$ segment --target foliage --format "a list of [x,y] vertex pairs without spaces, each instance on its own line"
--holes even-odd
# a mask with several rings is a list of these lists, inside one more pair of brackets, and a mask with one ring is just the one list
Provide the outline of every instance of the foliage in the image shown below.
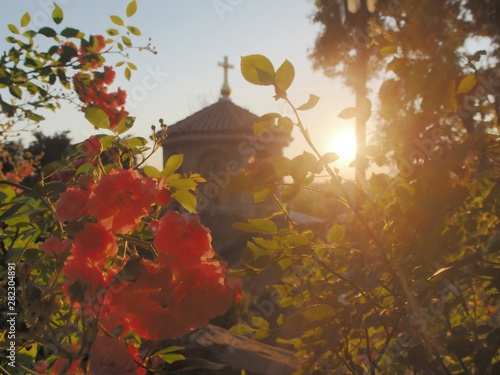
[[[64,16],[63,10],[56,4],[52,13],[52,20],[55,25],[51,27],[46,26],[36,30],[30,29],[31,19],[30,13],[25,13],[17,23],[8,25],[10,34],[6,39],[11,45],[10,49],[0,57],[0,103],[1,107],[0,130],[4,136],[16,134],[23,129],[30,129],[44,119],[42,109],[57,111],[63,101],[70,101],[83,109],[95,107],[108,112],[114,128],[127,115],[123,107],[126,93],[119,89],[115,92],[108,92],[107,87],[113,82],[115,75],[113,67],[104,65],[106,54],[118,54],[124,59],[116,62],[115,67],[123,66],[125,78],[130,79],[131,71],[136,69],[135,65],[127,60],[127,50],[136,48],[154,51],[150,44],[144,47],[133,47],[131,36],[141,36],[140,30],[134,26],[128,25],[128,18],[135,13],[131,7],[126,13],[127,22],[118,16],[111,16],[111,20],[119,29],[113,28],[107,29],[108,39],[101,35],[86,35],[83,31],[70,27],[65,27],[62,23]],[[134,0],[129,4],[137,4]],[[76,102],[77,97],[82,103]],[[99,97],[94,96],[98,91]]]
[[[421,159],[420,154],[414,152],[415,143],[431,137],[434,132],[447,129],[439,135],[441,146],[448,147],[461,139],[463,131],[469,133],[475,130],[477,117],[485,126],[493,126],[487,119],[492,110],[500,110],[497,99],[492,107],[488,95],[498,95],[499,74],[494,69],[500,49],[497,16],[500,2],[454,1],[378,1],[370,13],[368,3],[375,3],[362,0],[356,12],[350,11],[346,1],[316,1],[317,9],[311,19],[322,27],[311,56],[315,67],[331,77],[340,76],[352,88],[370,78],[388,76],[378,93],[383,106],[381,115],[376,118],[377,127],[374,136],[378,143],[379,164],[385,164],[388,159],[395,165],[402,161]],[[464,53],[466,47],[480,41],[489,46],[488,60],[484,56],[480,64],[476,64],[486,52],[480,51],[469,56]],[[370,61],[367,71],[361,64],[366,59]],[[474,87],[473,80],[474,76],[480,84]]]
[[[291,181],[281,184],[260,174],[250,173],[252,165],[243,172],[256,200],[261,200],[263,192],[277,201],[282,210],[266,218],[254,218],[235,227],[254,234],[242,258],[246,274],[266,273],[279,274],[279,280],[269,287],[266,299],[255,306],[269,306],[252,312],[250,320],[233,327],[233,331],[273,340],[294,349],[304,363],[303,373],[406,373],[409,369],[417,373],[456,374],[463,373],[492,374],[499,371],[500,323],[498,312],[500,264],[498,254],[499,173],[498,136],[487,121],[481,121],[473,132],[449,139],[443,148],[437,136],[424,159],[418,164],[406,161],[410,172],[394,176],[374,172],[365,187],[342,179],[330,164],[336,158],[318,153],[300,117],[299,109],[307,109],[314,105],[294,106],[278,82],[294,80],[290,72],[281,77],[266,57],[259,55],[242,57],[242,75],[251,83],[275,87],[276,94],[290,105],[295,115],[294,120],[275,114],[261,116],[271,130],[282,123],[291,123],[302,133],[312,150],[294,158],[267,159],[263,162],[277,175]],[[321,193],[338,201],[339,213],[347,213],[347,219],[332,213],[330,230],[323,234],[303,228],[292,220],[286,204],[301,191],[310,190],[315,176],[326,171],[332,181]],[[382,117],[389,120],[395,116],[384,107],[394,103],[382,96]],[[462,82],[456,85],[464,91],[474,85]],[[409,85],[401,89],[404,96]]]
[[[102,132],[66,149],[61,157],[41,168],[39,178],[31,188],[25,185],[26,177],[34,173],[33,165],[40,162],[13,142],[3,145],[2,161],[12,161],[12,165],[3,164],[0,182],[0,242],[2,253],[1,286],[8,293],[2,294],[2,348],[1,371],[10,374],[137,374],[178,372],[199,367],[219,368],[223,365],[186,357],[178,351],[184,348],[170,346],[165,342],[208,324],[209,320],[222,314],[239,299],[240,289],[239,280],[229,277],[225,263],[215,259],[209,230],[202,225],[196,215],[195,188],[204,179],[198,174],[187,175],[176,173],[183,160],[179,154],[169,159],[162,170],[143,165],[166,137],[166,126],[161,120],[159,132],[152,126],[153,147],[149,149],[146,138],[125,136],[136,120],[123,111],[126,92],[107,90],[115,76],[113,68],[106,65],[105,54],[111,52],[109,44],[115,43],[121,53],[132,46],[129,37],[111,28],[107,33],[121,41],[107,41],[100,35],[85,37],[81,31],[66,27],[59,33],[48,26],[36,31],[26,30],[31,19],[27,13],[20,20],[20,28],[9,24],[9,30],[16,35],[7,38],[14,46],[1,60],[3,100],[7,100],[4,90],[10,92],[9,105],[2,101],[2,113],[8,120],[2,124],[7,131],[18,121],[43,119],[36,113],[42,108],[56,109],[62,96],[53,94],[52,90],[59,85],[70,94],[75,92],[89,122]],[[41,35],[55,43],[46,53],[36,50],[34,38]],[[140,35],[140,31],[117,16],[110,16],[114,24],[126,28],[127,34]],[[32,146],[40,146],[50,140],[65,144],[64,135],[51,138],[35,132],[38,141]],[[54,2],[53,20],[58,26],[63,20],[63,10]],[[127,18],[135,13],[138,4],[133,0],[126,7]],[[125,76],[129,77],[133,64],[126,62]],[[33,147],[32,152],[40,152],[41,148]]]

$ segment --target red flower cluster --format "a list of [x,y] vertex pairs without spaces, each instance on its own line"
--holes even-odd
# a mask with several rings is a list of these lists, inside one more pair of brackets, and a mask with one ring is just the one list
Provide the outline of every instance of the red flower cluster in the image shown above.
[[114,81],[115,73],[112,67],[104,66],[103,72],[94,72],[90,74],[79,72],[73,76],[73,80],[74,88],[80,99],[84,104],[84,108],[91,106],[102,109],[108,116],[110,120],[110,126],[112,129],[116,127],[122,119],[126,118],[128,114],[124,107],[126,99],[126,92],[118,87],[117,92],[108,92],[108,86]]
[[108,230],[115,232],[127,233],[137,228],[140,220],[152,210],[152,205],[155,201],[157,192],[156,184],[152,178],[143,178],[139,172],[134,170],[112,170],[101,179],[93,192],[88,204],[88,213],[93,216]]
[[[55,218],[67,222],[66,227],[72,239],[61,241],[51,236],[41,246],[42,251],[59,257],[70,252],[62,271],[66,278],[62,289],[72,302],[76,303],[86,320],[99,319],[100,324],[110,332],[120,325],[124,326],[124,332],[133,331],[146,338],[160,340],[174,338],[208,324],[209,320],[225,313],[230,306],[238,301],[242,290],[237,280],[228,278],[225,264],[214,259],[210,231],[201,224],[197,216],[168,211],[158,220],[151,220],[150,229],[155,236],[153,242],[158,255],[156,261],[141,259],[135,262],[129,260],[124,270],[115,265],[109,266],[108,260],[116,255],[118,251],[116,236],[128,234],[137,229],[142,219],[152,212],[155,204],[164,205],[172,200],[166,179],[161,176],[157,181],[149,177],[143,177],[138,170],[112,169],[97,182],[89,176],[82,176],[78,179],[77,186],[68,188],[55,204]],[[98,338],[90,349],[89,358],[90,374],[112,374],[114,370],[124,374],[134,373],[133,364],[125,354],[126,349],[110,339]],[[89,147],[100,149],[94,139]]]
[[134,360],[124,344],[118,342],[106,336],[98,336],[92,345],[89,354],[89,370],[88,374],[95,375],[137,375],[136,369],[137,370]]
[[214,251],[210,244],[211,240],[210,232],[199,221],[197,217],[186,214],[181,215],[170,210],[161,218],[154,242],[155,247],[158,252],[158,264],[145,260],[141,261],[142,269],[135,281],[123,281],[110,291],[106,297],[105,305],[107,310],[101,322],[110,330],[122,323],[126,328],[151,339],[161,340],[174,338],[187,333],[194,329],[207,325],[210,319],[225,313],[232,304],[238,302],[241,292],[241,287],[236,279],[227,279],[225,264],[213,259]]
[[100,154],[102,152],[103,146],[99,139],[95,136],[91,135],[89,138],[82,142],[82,152],[85,156],[90,158],[94,158]]
[[94,35],[90,37],[88,42],[84,41],[80,47],[78,51],[78,60],[82,66],[88,69],[95,69],[102,65],[104,60],[99,54],[104,48],[106,44],[105,37],[102,35]]

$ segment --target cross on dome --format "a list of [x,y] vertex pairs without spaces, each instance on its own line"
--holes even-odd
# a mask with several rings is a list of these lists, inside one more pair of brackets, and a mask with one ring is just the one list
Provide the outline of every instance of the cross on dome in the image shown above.
[[222,86],[221,91],[222,99],[226,100],[230,100],[229,95],[230,97],[231,91],[231,90],[228,83],[228,70],[234,68],[234,65],[228,63],[228,57],[224,55],[224,62],[220,62],[219,61],[218,66],[223,67],[224,71],[224,82]]

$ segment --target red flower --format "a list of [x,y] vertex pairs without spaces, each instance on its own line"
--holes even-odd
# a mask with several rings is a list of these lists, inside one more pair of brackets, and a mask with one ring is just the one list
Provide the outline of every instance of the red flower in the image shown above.
[[84,215],[86,211],[86,207],[89,196],[89,192],[88,191],[73,187],[69,187],[66,192],[62,193],[57,203],[56,201],[54,219],[61,221],[75,221],[79,219]]
[[112,339],[107,336],[98,336],[92,346],[89,353],[89,375],[136,375],[136,366],[132,357],[124,344]]
[[60,257],[64,251],[68,249],[71,246],[72,242],[69,238],[62,241],[54,236],[49,236],[40,247],[39,249],[52,256]]
[[211,238],[210,231],[201,224],[197,216],[184,213],[181,216],[173,211],[169,211],[160,219],[160,223],[153,243],[159,254],[159,263],[166,266],[179,262],[183,268],[188,268],[204,259],[213,257],[214,251],[211,245]]
[[115,78],[116,74],[112,66],[104,66],[104,71],[102,81],[103,84],[108,85],[112,84]]
[[173,198],[169,189],[168,190],[168,186],[167,179],[163,176],[158,178],[157,183],[158,192],[156,196],[156,200],[158,204],[166,206],[166,205],[170,204],[173,200]]
[[106,261],[108,256],[111,257],[117,254],[118,248],[115,239],[115,237],[100,224],[92,223],[86,223],[81,231],[76,234],[73,244],[72,253],[77,256],[86,258],[91,262],[97,265],[103,265]]
[[67,259],[63,268],[63,274],[67,277],[63,285],[63,290],[67,296],[70,294],[70,287],[76,282],[80,282],[83,286],[90,287],[90,291],[94,292],[101,288],[105,284],[102,271],[93,264],[89,262],[86,258],[79,256],[72,256]]
[[150,178],[143,178],[138,171],[118,169],[119,170],[113,170],[102,178],[93,192],[88,204],[88,213],[96,217],[105,228],[114,232],[128,233],[136,228],[140,222],[140,219],[149,213],[152,209],[151,205],[154,203],[156,192],[155,182]]
[[97,156],[102,152],[103,146],[99,139],[95,136],[91,135],[89,138],[82,142],[82,153],[86,156],[92,158],[96,157]]
[[51,370],[51,374],[54,375],[59,375],[62,373],[63,369],[65,369],[65,373],[70,374],[81,374],[84,372],[77,371],[79,365],[79,361],[75,361],[71,362],[71,366],[68,359],[60,357],[58,357],[52,366]]

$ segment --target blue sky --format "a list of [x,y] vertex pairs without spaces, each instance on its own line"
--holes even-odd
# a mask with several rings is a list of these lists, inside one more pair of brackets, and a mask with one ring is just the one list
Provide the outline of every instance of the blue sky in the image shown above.
[[[148,137],[151,124],[157,124],[160,117],[168,124],[173,124],[218,99],[224,71],[216,65],[227,55],[235,68],[228,73],[233,102],[259,115],[269,112],[277,112],[292,115],[284,103],[274,101],[272,88],[249,85],[241,76],[239,66],[241,56],[257,53],[268,56],[277,68],[286,58],[296,66],[296,79],[289,91],[289,96],[298,106],[306,101],[311,92],[321,98],[316,108],[304,114],[304,120],[322,153],[330,151],[336,138],[354,133],[354,122],[338,119],[337,114],[344,108],[353,104],[353,95],[337,81],[331,80],[312,70],[312,62],[306,57],[314,44],[319,28],[309,20],[314,8],[313,0],[138,0],[138,11],[128,23],[139,28],[143,35],[135,40],[146,42],[150,36],[158,54],[132,52],[131,59],[138,67],[129,83],[120,74],[116,84],[129,92],[129,112],[138,118],[132,133]],[[89,34],[103,34],[112,25],[108,15],[124,15],[128,0],[62,0],[57,3],[64,9],[64,25],[76,27]],[[18,23],[22,13],[29,11],[36,26],[54,26],[49,17],[53,1],[45,0],[18,0],[9,4],[0,15],[0,29],[5,36],[7,23]],[[54,116],[49,116],[47,122],[42,125],[46,134],[68,129],[74,141],[81,141],[94,132],[92,127],[74,108],[66,107]],[[288,156],[297,155],[307,148],[297,132],[293,145],[284,153]],[[159,154],[152,162],[159,167],[161,158]],[[6,44],[2,36],[1,48],[5,49]]]

